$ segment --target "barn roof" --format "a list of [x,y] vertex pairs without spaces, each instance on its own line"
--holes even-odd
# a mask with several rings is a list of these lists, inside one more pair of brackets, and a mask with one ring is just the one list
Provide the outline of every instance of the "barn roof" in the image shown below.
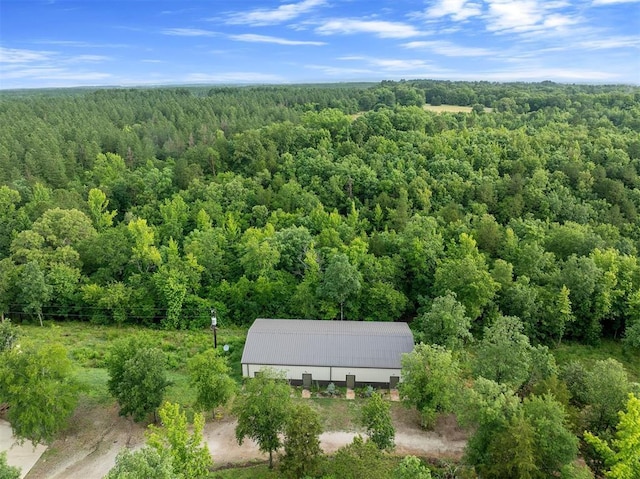
[[253,364],[282,366],[287,365],[378,368],[401,368],[401,355],[412,351],[414,344],[412,333],[406,323],[313,320],[279,319],[257,319],[248,331],[241,362],[245,364]]

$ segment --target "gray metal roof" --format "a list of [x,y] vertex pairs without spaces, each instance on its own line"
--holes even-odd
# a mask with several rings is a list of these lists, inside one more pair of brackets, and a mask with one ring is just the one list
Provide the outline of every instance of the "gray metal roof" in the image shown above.
[[283,319],[256,319],[248,332],[241,362],[246,364],[349,367],[380,368],[401,368],[401,355],[412,351],[414,344],[412,333],[406,323],[311,320]]

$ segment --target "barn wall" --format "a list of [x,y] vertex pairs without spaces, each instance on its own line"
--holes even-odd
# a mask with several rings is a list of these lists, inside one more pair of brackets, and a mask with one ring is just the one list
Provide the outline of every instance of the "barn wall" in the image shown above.
[[356,383],[388,383],[391,376],[400,376],[401,370],[399,369],[386,369],[364,368],[348,368],[332,367],[332,381],[337,381],[341,382],[346,380],[346,375],[355,375]]
[[389,383],[391,375],[401,377],[401,369],[352,368],[311,366],[283,366],[243,364],[243,377],[254,377],[256,372],[264,368],[269,368],[281,371],[285,371],[287,379],[292,380],[302,380],[302,374],[311,374],[313,381],[346,382],[346,375],[355,375],[356,383]]
[[[285,371],[287,379],[292,380],[302,380],[302,374],[312,374],[312,379],[315,381],[330,381],[330,367],[308,366],[284,366],[262,365],[256,365],[252,364],[250,365],[243,365],[243,376],[248,377],[254,377],[256,372],[264,368],[270,368],[279,371]],[[247,373],[245,375],[245,368],[247,369]]]

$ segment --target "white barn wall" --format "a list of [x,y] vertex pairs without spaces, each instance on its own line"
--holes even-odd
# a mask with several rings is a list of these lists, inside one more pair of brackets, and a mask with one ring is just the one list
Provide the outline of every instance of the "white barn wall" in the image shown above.
[[332,367],[332,381],[346,381],[346,375],[355,375],[355,379],[357,383],[389,383],[391,375],[400,377],[401,369],[357,368],[350,368]]
[[356,382],[361,383],[389,383],[391,376],[401,377],[401,369],[353,368],[332,367],[310,366],[291,366],[243,364],[243,377],[255,377],[255,373],[263,369],[269,368],[278,371],[284,371],[288,380],[302,380],[302,374],[312,374],[312,381],[331,381],[346,382],[346,375],[355,375]]
[[278,371],[284,371],[288,380],[302,380],[302,374],[311,374],[313,380],[326,381],[331,381],[330,374],[330,367],[310,366],[292,366],[270,365],[258,365],[250,364],[246,366],[249,372],[244,376],[255,377],[255,372],[258,372],[263,369],[269,368]]

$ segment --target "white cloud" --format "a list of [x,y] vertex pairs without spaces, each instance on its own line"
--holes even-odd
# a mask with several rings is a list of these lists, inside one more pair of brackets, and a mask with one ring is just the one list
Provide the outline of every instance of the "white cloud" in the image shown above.
[[191,28],[170,28],[162,31],[164,35],[174,36],[197,37],[203,36],[210,37],[219,36],[219,33],[213,31],[201,29]]
[[304,0],[298,3],[284,4],[275,9],[256,9],[251,11],[232,13],[226,21],[229,24],[246,24],[254,26],[260,26],[277,24],[292,20],[320,6],[326,4],[326,0]]
[[284,45],[291,45],[293,46],[302,45],[319,46],[326,45],[326,42],[312,41],[305,41],[291,40],[277,37],[254,34],[240,34],[236,35],[231,35],[228,37],[234,40],[246,42],[269,43]]
[[593,50],[608,49],[635,48],[640,48],[640,37],[636,36],[616,36],[618,37],[601,38],[579,42],[576,45],[576,47]]
[[37,51],[31,50],[0,47],[0,63],[25,63],[49,60],[56,52],[44,51]]
[[602,6],[615,4],[630,3],[636,3],[640,2],[640,0],[594,0],[593,3],[594,6]]
[[481,14],[481,3],[465,0],[438,0],[423,13],[429,18],[439,18],[449,16],[456,21],[462,21],[474,16],[477,16]]
[[418,36],[424,34],[411,25],[405,23],[373,20],[345,19],[333,19],[326,21],[315,29],[316,33],[323,35],[330,35],[341,34],[345,35],[361,33],[370,33],[382,38],[406,38]]
[[308,65],[305,65],[305,68],[320,71],[327,75],[332,76],[357,75],[366,75],[375,74],[376,72],[370,69],[356,68],[348,68],[340,67],[329,65],[319,65],[312,64]]
[[371,66],[387,71],[392,71],[396,72],[400,71],[407,72],[411,72],[433,67],[429,63],[419,59],[397,59],[379,58],[363,56],[346,56],[338,58],[338,60],[345,61],[356,61],[363,62]]
[[402,44],[403,47],[411,49],[415,49],[428,50],[428,51],[439,55],[451,57],[474,57],[495,55],[492,51],[484,48],[476,47],[468,47],[462,46],[446,41],[415,41]]
[[223,72],[219,73],[192,73],[186,76],[184,81],[188,83],[282,83],[286,81],[283,77],[276,75],[257,72]]

